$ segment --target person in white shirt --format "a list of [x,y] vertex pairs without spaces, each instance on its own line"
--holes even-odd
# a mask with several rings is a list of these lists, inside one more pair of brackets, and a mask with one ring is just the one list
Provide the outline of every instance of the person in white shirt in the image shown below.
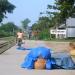
[[23,38],[23,32],[20,30],[21,31],[17,32],[17,40],[18,46],[21,46]]

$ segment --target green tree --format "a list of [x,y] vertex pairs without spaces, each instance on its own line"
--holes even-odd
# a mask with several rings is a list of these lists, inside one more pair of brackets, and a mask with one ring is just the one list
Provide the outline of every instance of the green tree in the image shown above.
[[0,26],[0,33],[1,35],[0,36],[5,36],[3,35],[7,36],[10,36],[16,34],[16,31],[20,28],[18,27],[12,22],[7,22],[9,23],[3,24]]
[[26,19],[22,21],[22,25],[23,29],[27,29],[28,25],[31,21],[27,18]]
[[[49,14],[53,14],[55,18],[56,15],[57,15],[58,18],[59,16],[59,20],[60,22],[58,23],[65,23],[66,25],[66,19],[69,17],[71,17],[75,15],[75,0],[55,0],[55,4],[53,5],[48,5],[48,9],[53,9],[57,11],[58,12],[53,11],[55,12],[49,12]],[[58,19],[57,17],[56,19]],[[58,22],[58,21],[57,20],[57,22]],[[56,14],[55,14],[55,13],[56,13]]]
[[38,27],[37,23],[33,23],[35,24],[32,24],[31,29],[34,31],[38,29]]
[[50,21],[48,17],[44,16],[38,18],[40,19],[36,22],[38,23],[34,23],[32,26],[32,29],[38,30],[41,31],[41,30],[49,28],[51,25],[50,26]]
[[15,7],[13,4],[12,4],[7,0],[0,0],[0,22],[2,22],[3,18],[7,18],[6,13],[12,13]]
[[49,18],[45,16],[41,16],[43,17],[39,17],[39,19],[36,24],[35,22],[32,26],[32,31],[35,31],[39,34],[36,35],[38,39],[45,39],[49,38],[49,28],[53,26],[52,25],[51,22]]
[[8,32],[12,32],[14,30],[12,29],[17,30],[19,28],[12,22],[7,22],[9,23],[2,24],[0,28],[0,29]]
[[[39,20],[37,21],[38,22],[32,25],[32,29],[35,30],[40,31],[39,36],[38,34],[39,38],[43,39],[47,37],[44,36],[48,36],[49,38],[49,29],[50,27],[54,27],[55,26],[56,27],[60,25],[61,23],[65,23],[66,26],[66,19],[69,17],[71,17],[75,15],[75,5],[74,7],[75,3],[75,0],[55,0],[55,4],[53,5],[48,5],[47,8],[50,9],[46,12],[48,15],[48,17],[44,16],[39,18]],[[55,11],[50,10],[52,9]],[[39,13],[42,14],[44,13]],[[43,37],[42,38],[42,36],[43,36]]]

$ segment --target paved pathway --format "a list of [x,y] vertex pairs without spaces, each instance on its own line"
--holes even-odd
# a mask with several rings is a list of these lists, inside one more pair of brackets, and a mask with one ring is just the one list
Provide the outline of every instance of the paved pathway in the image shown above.
[[[24,59],[26,55],[29,51],[22,51],[15,49],[18,47],[16,46],[15,46],[11,48],[2,54],[0,56],[0,75],[75,75],[75,70],[29,70],[21,68],[20,66]],[[42,42],[40,41],[34,42],[36,41],[31,41],[27,40],[25,44],[25,47],[35,47],[39,45],[39,43],[44,45],[44,44],[43,40]]]

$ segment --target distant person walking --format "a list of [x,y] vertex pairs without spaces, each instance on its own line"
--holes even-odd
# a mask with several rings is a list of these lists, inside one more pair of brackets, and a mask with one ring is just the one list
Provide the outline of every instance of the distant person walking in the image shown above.
[[22,31],[20,30],[21,31],[17,32],[17,41],[19,47],[20,45],[20,48],[23,40],[23,35],[24,35]]

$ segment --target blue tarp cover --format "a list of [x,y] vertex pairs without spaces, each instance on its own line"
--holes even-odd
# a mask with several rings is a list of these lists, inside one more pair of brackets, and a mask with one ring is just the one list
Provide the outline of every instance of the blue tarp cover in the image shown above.
[[[32,48],[30,52],[26,57],[24,61],[21,66],[23,68],[33,69],[34,67],[34,63],[40,55],[41,57],[42,55],[42,58],[46,59],[46,67],[47,69],[51,69],[51,63],[52,65],[51,61],[52,63],[51,58],[51,56],[50,49],[43,47],[35,47],[37,48]],[[55,63],[55,62],[54,61],[54,63]]]
[[[34,63],[37,59],[38,58],[40,57],[38,56],[42,56],[42,59],[43,57],[46,61],[46,69],[53,69],[53,66],[56,70],[57,68],[64,69],[75,69],[75,65],[73,61],[70,56],[69,56],[65,54],[61,54],[57,57],[60,58],[60,61],[58,61],[59,63],[61,60],[60,66],[57,62],[57,60],[55,56],[55,58],[53,57],[51,57],[51,49],[49,49],[45,47],[37,47],[35,48],[31,48],[29,54],[25,57],[24,61],[21,66],[23,68],[34,69]],[[65,57],[65,55],[66,55],[66,56]]]

